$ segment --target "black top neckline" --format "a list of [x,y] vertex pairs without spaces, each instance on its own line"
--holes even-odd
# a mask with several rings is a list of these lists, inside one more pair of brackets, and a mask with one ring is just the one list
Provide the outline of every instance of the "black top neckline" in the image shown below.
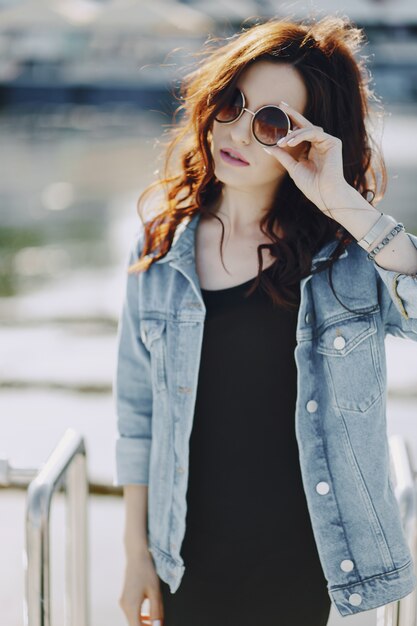
[[[207,289],[201,288],[201,292],[207,293],[210,294],[219,293],[223,293],[239,289],[248,285],[254,281],[256,279],[257,275],[256,275],[244,282],[236,285],[220,289]],[[271,270],[274,265],[274,263],[261,271],[262,274],[268,271],[269,270]]]

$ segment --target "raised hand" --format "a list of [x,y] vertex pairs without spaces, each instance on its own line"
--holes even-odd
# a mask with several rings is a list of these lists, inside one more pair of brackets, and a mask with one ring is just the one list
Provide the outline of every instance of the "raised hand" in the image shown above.
[[[288,115],[297,128],[279,141],[277,146],[264,147],[264,150],[279,161],[286,169],[298,188],[324,213],[333,217],[329,211],[338,198],[346,192],[346,187],[350,187],[344,177],[342,155],[342,141],[338,138],[325,132],[322,128],[314,125],[300,113],[284,102],[280,102],[280,106]],[[286,148],[292,148],[306,141],[306,147],[299,158],[294,158]]]

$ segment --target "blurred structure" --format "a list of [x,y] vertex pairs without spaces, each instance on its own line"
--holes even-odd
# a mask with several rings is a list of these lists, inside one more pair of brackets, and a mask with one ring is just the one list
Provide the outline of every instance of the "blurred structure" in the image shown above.
[[161,103],[169,108],[173,103],[169,91],[175,79],[175,69],[187,65],[189,53],[200,47],[207,38],[218,35],[227,36],[237,31],[244,24],[272,17],[318,15],[325,13],[348,14],[350,18],[365,29],[369,42],[366,53],[370,55],[373,72],[382,93],[388,100],[411,102],[416,99],[417,68],[417,4],[412,0],[350,0],[346,2],[327,0],[312,2],[275,2],[271,0],[151,0],[24,0],[13,2],[4,0],[0,7],[0,107],[32,102],[60,103],[65,102],[86,103],[130,102],[141,107]]

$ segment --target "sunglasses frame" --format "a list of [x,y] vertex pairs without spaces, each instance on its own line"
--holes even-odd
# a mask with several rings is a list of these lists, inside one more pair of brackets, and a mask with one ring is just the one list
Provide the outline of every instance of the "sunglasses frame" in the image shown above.
[[230,124],[236,122],[242,116],[245,111],[252,115],[251,128],[252,135],[255,140],[260,144],[264,146],[274,146],[279,143],[269,144],[264,143],[257,138],[254,132],[254,126],[255,116],[261,111],[266,108],[277,108],[284,114],[287,121],[288,126],[286,136],[294,131],[291,127],[291,120],[286,112],[282,108],[277,105],[271,104],[264,105],[256,110],[255,113],[246,107],[246,100],[243,91],[236,87],[242,97],[243,104],[240,112],[237,117],[232,120],[228,121],[222,121],[215,118],[215,121],[221,124]]

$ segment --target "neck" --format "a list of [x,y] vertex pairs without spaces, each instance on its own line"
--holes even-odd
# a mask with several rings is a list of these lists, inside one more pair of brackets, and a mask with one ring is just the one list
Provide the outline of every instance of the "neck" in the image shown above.
[[259,233],[259,229],[260,221],[270,209],[275,196],[277,188],[276,181],[274,181],[274,186],[268,189],[264,187],[261,194],[260,188],[252,189],[248,189],[233,187],[229,185],[224,185],[220,196],[216,204],[213,209],[213,212],[223,219],[225,226],[231,237],[239,237]]

